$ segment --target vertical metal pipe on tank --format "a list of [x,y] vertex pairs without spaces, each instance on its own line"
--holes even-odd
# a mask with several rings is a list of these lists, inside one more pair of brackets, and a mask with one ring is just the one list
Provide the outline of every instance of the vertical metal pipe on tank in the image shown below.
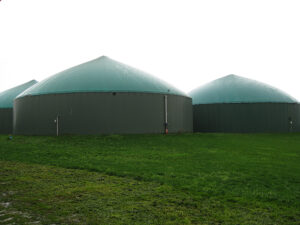
[[167,100],[167,95],[164,96],[165,106],[165,134],[168,134],[168,115]]
[[59,134],[59,116],[57,114],[57,137]]
[[56,120],[55,118],[54,123],[56,123],[56,136],[59,136],[59,117],[57,114]]
[[293,132],[293,122],[291,117],[289,122],[290,128],[290,132]]

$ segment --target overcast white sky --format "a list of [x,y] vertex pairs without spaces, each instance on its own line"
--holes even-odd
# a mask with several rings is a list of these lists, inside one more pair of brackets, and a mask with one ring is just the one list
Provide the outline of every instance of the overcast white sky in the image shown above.
[[40,81],[62,70],[104,55],[154,75],[187,92],[211,80],[230,74],[234,74],[258,80],[267,83],[283,90],[300,100],[300,0],[294,0],[205,0],[184,0],[180,1],[172,0],[151,0],[147,1],[139,0],[103,0],[0,0],[0,91],[10,88],[33,79]]

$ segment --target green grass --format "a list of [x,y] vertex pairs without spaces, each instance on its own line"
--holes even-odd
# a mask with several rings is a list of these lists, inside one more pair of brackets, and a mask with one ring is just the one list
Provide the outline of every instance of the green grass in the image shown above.
[[[196,221],[201,216],[201,212],[197,211],[195,207],[198,203],[190,198],[187,194],[177,192],[168,186],[153,183],[136,181],[128,178],[120,178],[87,171],[59,168],[47,166],[33,165],[0,161],[2,174],[0,177],[2,197],[0,203],[2,203],[2,217],[2,221],[8,220],[7,222],[19,224],[37,223],[40,224],[101,224],[147,224],[151,223],[162,224],[169,223],[188,224],[192,221]],[[187,203],[193,207],[186,207]]]
[[[0,191],[5,192],[13,191],[20,194],[11,195],[12,206],[28,210],[28,213],[36,212],[40,221],[55,221],[59,223],[132,224],[135,220],[136,224],[186,224],[193,223],[206,224],[300,224],[300,134],[184,134],[180,135],[125,135],[42,137],[29,137],[17,136],[10,140],[5,136],[0,136],[0,181],[8,179],[10,184],[0,187]],[[82,200],[71,204],[63,198],[57,197],[55,190],[61,191],[63,196],[68,195],[63,186],[69,186],[85,196]],[[107,190],[114,189],[114,194],[105,191],[100,195],[94,194],[99,192],[97,180],[92,180],[93,176],[105,176],[108,181],[103,188]],[[37,196],[41,195],[50,201],[37,201],[26,185],[32,186]],[[27,173],[26,178],[33,181],[30,185],[18,180],[20,171]],[[65,210],[58,210],[51,206],[51,199]],[[72,177],[64,178],[63,173],[73,173]],[[139,188],[128,188],[131,183],[136,183]],[[130,213],[130,204],[135,207],[134,214]],[[77,196],[70,190],[70,200]],[[90,211],[82,210],[75,211],[84,208],[94,208]],[[73,222],[69,217],[73,215],[77,215]],[[108,201],[112,196],[116,196],[113,202]],[[39,170],[43,178],[39,178]],[[111,182],[115,180],[115,187]],[[139,196],[146,196],[140,200]]]

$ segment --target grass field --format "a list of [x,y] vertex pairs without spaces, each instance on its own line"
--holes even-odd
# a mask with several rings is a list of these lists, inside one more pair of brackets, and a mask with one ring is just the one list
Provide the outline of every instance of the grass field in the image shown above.
[[96,136],[30,137],[16,136],[11,140],[6,136],[0,136],[0,223],[31,224],[300,224],[300,134],[183,134],[179,135],[124,135]]

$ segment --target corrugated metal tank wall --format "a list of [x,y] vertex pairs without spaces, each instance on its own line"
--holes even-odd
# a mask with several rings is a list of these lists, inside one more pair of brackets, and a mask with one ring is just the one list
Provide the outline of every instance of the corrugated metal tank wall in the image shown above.
[[13,118],[13,110],[12,108],[2,109],[0,107],[0,134],[12,134],[13,130],[13,122],[12,124]]
[[[164,127],[165,110],[164,101],[164,94],[150,93],[120,93],[76,93],[27,96],[16,99],[14,103],[14,134],[37,135],[56,135],[56,125],[54,121],[59,114],[59,134],[111,134],[116,133],[120,134],[135,133],[164,133]],[[186,132],[192,132],[193,128],[192,107],[191,98],[177,95],[168,95],[168,111],[169,133]]]
[[294,103],[226,103],[222,104],[201,104],[193,106],[194,124],[194,132],[221,132],[244,133],[269,132],[269,133],[280,132],[300,132],[300,104]]
[[12,134],[13,130],[13,102],[16,97],[25,90],[37,83],[37,81],[33,80],[30,81],[22,84],[4,91],[0,93],[0,134]]

